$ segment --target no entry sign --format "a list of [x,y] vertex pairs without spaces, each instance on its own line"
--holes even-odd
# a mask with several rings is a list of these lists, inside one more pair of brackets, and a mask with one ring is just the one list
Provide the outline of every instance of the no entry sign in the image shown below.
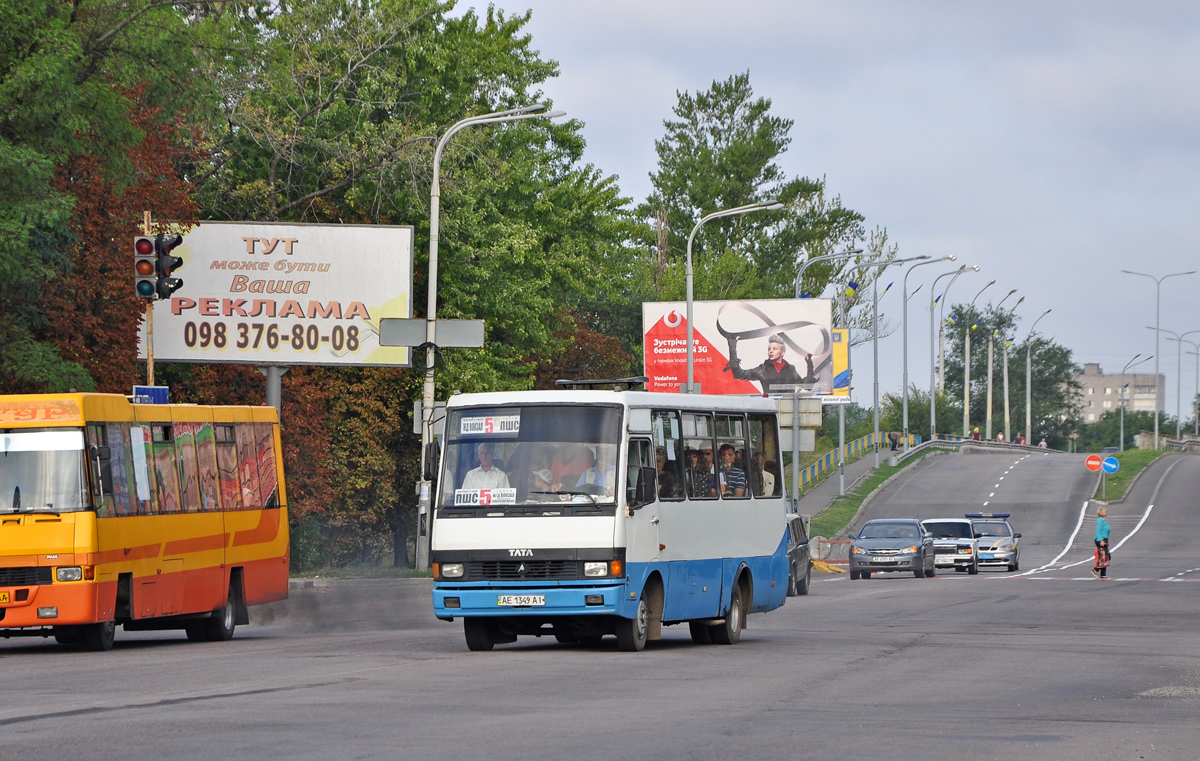
[[1102,458],[1098,454],[1093,454],[1088,456],[1085,461],[1085,465],[1089,471],[1098,471],[1101,469],[1103,462]]

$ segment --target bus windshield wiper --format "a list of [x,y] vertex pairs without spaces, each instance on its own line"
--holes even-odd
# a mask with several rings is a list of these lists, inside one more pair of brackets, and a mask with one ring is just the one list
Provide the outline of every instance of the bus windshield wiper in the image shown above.
[[566,490],[560,490],[553,493],[561,495],[581,495],[587,497],[593,506],[599,505],[594,495],[586,491]]

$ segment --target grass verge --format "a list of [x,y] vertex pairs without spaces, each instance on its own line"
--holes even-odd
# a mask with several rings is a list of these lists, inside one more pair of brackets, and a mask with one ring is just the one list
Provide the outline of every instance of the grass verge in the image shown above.
[[898,467],[892,468],[885,459],[879,468],[843,496],[838,497],[825,509],[812,518],[810,534],[815,536],[832,537],[845,528],[857,513],[866,497],[889,478],[922,459],[930,453],[920,453],[902,462]]
[[1164,453],[1154,450],[1127,450],[1112,455],[1120,464],[1119,470],[1115,473],[1104,476],[1106,483],[1103,488],[1098,485],[1094,496],[1098,499],[1111,502],[1123,499],[1132,480],[1153,461]]

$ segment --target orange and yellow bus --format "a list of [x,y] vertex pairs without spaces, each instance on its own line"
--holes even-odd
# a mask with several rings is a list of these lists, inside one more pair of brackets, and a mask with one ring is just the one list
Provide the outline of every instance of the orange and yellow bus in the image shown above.
[[270,407],[131,404],[123,395],[83,394],[0,396],[0,636],[54,636],[59,643],[110,650],[117,624],[129,631],[183,629],[190,640],[229,640],[237,624],[248,624],[248,606],[287,598],[289,559],[288,524],[277,411]]

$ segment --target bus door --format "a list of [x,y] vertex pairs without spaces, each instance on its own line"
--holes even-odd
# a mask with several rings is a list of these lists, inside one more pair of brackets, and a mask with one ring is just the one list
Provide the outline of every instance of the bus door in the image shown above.
[[636,495],[643,468],[652,463],[650,440],[643,438],[632,438],[628,441],[626,475],[626,503],[628,507],[626,522],[626,562],[630,569],[630,579],[640,580],[639,575],[645,575],[641,570],[645,565],[657,562],[659,558],[659,543],[658,530],[660,521],[658,513],[659,503],[652,501],[638,504]]
[[717,615],[721,597],[724,535],[719,529],[722,506],[719,500],[715,459],[713,417],[706,413],[656,411],[656,431],[661,434],[667,456],[663,469],[668,475],[663,480],[682,484],[682,488],[660,492],[659,512],[660,518],[659,534],[662,559],[668,562],[663,619],[671,621],[713,617]]

